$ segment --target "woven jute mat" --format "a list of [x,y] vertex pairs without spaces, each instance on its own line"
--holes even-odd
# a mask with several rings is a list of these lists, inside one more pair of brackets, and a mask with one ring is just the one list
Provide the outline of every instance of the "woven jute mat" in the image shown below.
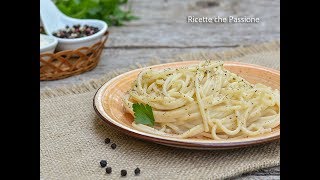
[[[104,77],[77,85],[55,89],[48,89],[41,92],[40,138],[40,177],[44,179],[116,179],[120,178],[120,171],[125,168],[128,172],[126,179],[223,179],[233,177],[248,172],[280,164],[280,141],[247,148],[228,150],[211,151],[179,149],[142,141],[120,133],[103,123],[96,114],[93,108],[93,97],[98,88],[105,82],[119,74],[138,67],[133,66],[127,69],[120,69],[108,74]],[[280,42],[275,42],[243,47],[223,52],[215,53],[210,52],[180,55],[169,60],[153,61],[148,65],[173,61],[194,60],[203,60],[207,59],[240,61],[270,67],[276,69],[280,69]],[[105,169],[100,167],[99,162],[104,159],[108,161],[108,166],[112,166],[112,174],[106,174]],[[110,144],[104,144],[104,138],[109,138],[118,145],[115,150],[111,149]],[[134,170],[138,166],[141,170],[140,176],[134,176]]]

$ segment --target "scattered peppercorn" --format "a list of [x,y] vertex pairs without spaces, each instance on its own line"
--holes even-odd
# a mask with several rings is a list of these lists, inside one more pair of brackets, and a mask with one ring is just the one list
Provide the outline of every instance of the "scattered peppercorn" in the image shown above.
[[138,168],[137,167],[134,171],[135,175],[139,175],[140,173],[140,169]]
[[114,143],[112,145],[111,143],[111,148],[114,149],[115,149],[117,145]]
[[110,139],[108,138],[106,138],[105,141],[106,144],[109,144],[110,143]]
[[121,170],[121,176],[126,176],[127,175],[127,171],[125,170]]
[[53,35],[59,38],[62,38],[71,39],[84,37],[92,35],[100,31],[99,28],[93,26],[83,25],[85,26],[78,25],[74,25],[71,27],[69,27],[68,25],[63,29],[61,29],[53,33]]
[[106,169],[106,173],[109,174],[112,172],[112,168],[111,167],[107,167]]
[[107,161],[105,160],[101,160],[100,163],[101,168],[102,167],[106,167],[107,165]]

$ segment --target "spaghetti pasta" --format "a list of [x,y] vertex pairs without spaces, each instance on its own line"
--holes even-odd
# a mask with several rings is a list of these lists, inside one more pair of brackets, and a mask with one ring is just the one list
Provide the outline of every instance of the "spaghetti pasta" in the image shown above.
[[149,104],[152,108],[155,120],[155,126],[151,127],[141,124],[132,123],[133,127],[138,130],[162,136],[168,136],[180,138],[208,138],[216,140],[255,136],[264,133],[270,132],[280,124],[280,95],[279,90],[274,90],[262,84],[251,84],[241,77],[225,69],[222,61],[201,61],[199,64],[187,67],[175,68],[171,68],[160,70],[146,69],[141,72],[124,98],[125,109],[133,115],[135,115],[131,106],[135,103]]

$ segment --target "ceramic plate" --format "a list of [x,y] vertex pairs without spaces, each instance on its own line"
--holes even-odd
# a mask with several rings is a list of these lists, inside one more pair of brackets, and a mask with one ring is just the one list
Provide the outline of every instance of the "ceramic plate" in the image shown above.
[[[143,68],[140,68],[120,75],[112,79],[103,85],[96,93],[94,99],[94,108],[95,110],[102,120],[116,129],[130,136],[152,142],[164,145],[183,148],[194,149],[227,149],[244,147],[274,141],[280,139],[280,126],[274,128],[272,132],[253,137],[231,140],[222,140],[196,139],[179,139],[159,136],[143,132],[133,129],[131,124],[133,120],[133,118],[131,114],[125,112],[125,111],[122,99],[124,95],[130,88],[132,83]],[[225,62],[223,67],[239,75],[247,80],[251,83],[261,83],[271,87],[274,89],[276,88],[280,90],[280,73],[279,71],[264,67],[255,65],[236,62]],[[182,62],[178,62],[151,66],[151,68],[158,69],[187,66],[199,63],[199,61],[186,61]]]

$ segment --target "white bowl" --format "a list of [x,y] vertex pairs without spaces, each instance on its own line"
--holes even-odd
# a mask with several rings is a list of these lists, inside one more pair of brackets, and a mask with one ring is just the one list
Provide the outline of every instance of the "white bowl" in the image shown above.
[[57,38],[53,37],[54,36],[49,36],[44,34],[40,34],[40,39],[44,39],[42,40],[47,41],[47,44],[46,44],[42,46],[41,47],[41,42],[40,45],[40,53],[53,53],[56,48],[56,47],[58,43],[58,42]]
[[100,41],[107,30],[108,26],[104,21],[92,19],[78,19],[67,16],[60,11],[51,0],[40,0],[40,18],[45,30],[48,35],[53,36],[52,34],[60,29],[64,29],[67,24],[70,28],[74,25],[82,25],[80,26],[87,25],[96,27],[100,30],[98,32],[92,35],[84,37],[71,39],[57,38],[59,42],[57,48],[58,51],[65,50],[72,50],[77,49],[81,47],[88,47]]
[[[72,50],[77,49],[81,47],[89,47],[96,43],[100,41],[107,30],[108,26],[107,25],[104,21],[96,20],[91,20],[75,21],[73,24],[71,19],[67,19],[71,21],[70,23],[66,23],[67,26],[68,24],[71,28],[73,25],[77,25],[79,24],[81,26],[87,25],[96,27],[100,30],[98,32],[92,35],[84,37],[71,39],[61,38],[55,37],[57,38],[59,43],[58,44],[57,49],[58,51],[67,50]],[[63,27],[61,27],[61,29],[65,28],[65,26]]]

